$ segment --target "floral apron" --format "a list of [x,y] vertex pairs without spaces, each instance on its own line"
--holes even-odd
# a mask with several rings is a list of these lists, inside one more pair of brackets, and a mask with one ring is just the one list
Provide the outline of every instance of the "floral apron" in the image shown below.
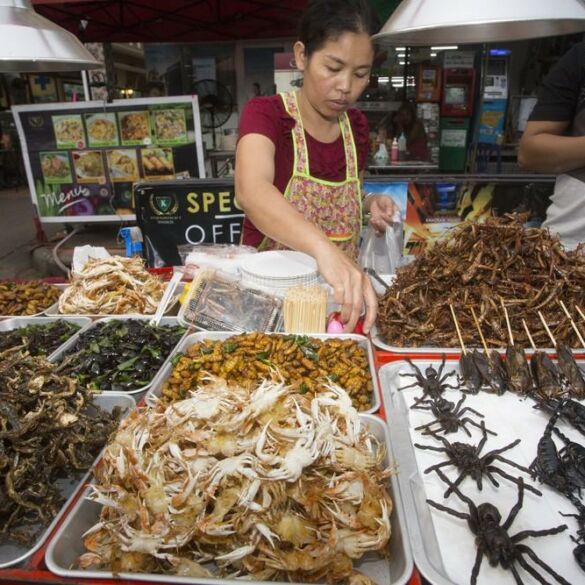
[[[344,113],[340,118],[339,123],[344,146],[346,165],[346,177],[344,181],[338,182],[329,181],[313,177],[310,172],[307,143],[298,104],[296,92],[287,92],[281,94],[287,113],[297,122],[292,130],[294,157],[293,172],[283,195],[304,217],[322,230],[328,237],[334,243],[353,259],[357,259],[359,239],[362,222],[362,205],[361,190],[355,144],[348,115]],[[283,245],[266,237],[260,245],[259,250],[286,249]]]

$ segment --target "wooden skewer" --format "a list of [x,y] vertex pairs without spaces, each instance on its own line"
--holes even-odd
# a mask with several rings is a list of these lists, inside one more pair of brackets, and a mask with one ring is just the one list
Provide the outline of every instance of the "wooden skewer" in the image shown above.
[[510,322],[508,312],[505,306],[504,302],[502,298],[500,298],[502,308],[504,312],[506,323],[510,341],[510,345],[513,346],[514,344],[514,340]]
[[557,348],[557,343],[552,333],[541,312],[542,311],[538,311],[538,314],[543,325],[550,339],[553,344],[553,347]]
[[536,352],[536,346],[530,333],[524,318],[522,319],[522,323],[526,332],[528,338],[531,345],[534,351],[535,350]]
[[477,328],[486,354],[486,357],[489,356],[489,351],[484,337],[477,317],[473,307],[471,307],[471,312]]
[[467,350],[462,337],[458,321],[455,314],[453,307],[450,303],[449,305],[456,330],[463,353],[466,354]]
[[583,320],[585,321],[585,315],[582,310],[578,305],[575,305],[575,307],[577,311]]
[[580,342],[585,349],[585,341],[582,336],[576,324],[572,318],[565,305],[562,299],[559,303],[565,314],[569,319],[572,326]]

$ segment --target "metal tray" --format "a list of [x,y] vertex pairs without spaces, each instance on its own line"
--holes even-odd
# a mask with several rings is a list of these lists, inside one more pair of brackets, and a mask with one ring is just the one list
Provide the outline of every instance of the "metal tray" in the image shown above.
[[[135,318],[146,317],[150,318],[154,316],[154,313],[146,315],[139,313],[130,313],[121,315],[113,314],[64,314],[59,312],[58,301],[45,310],[42,314],[49,316],[86,317],[93,319],[99,319],[107,317]],[[179,299],[183,293],[184,287],[184,283],[178,283],[173,299],[169,304],[165,312],[165,316],[175,316],[178,314],[180,307]],[[61,285],[65,289],[68,285]]]
[[[93,322],[89,317],[71,317],[67,316],[53,317],[39,316],[41,317],[12,317],[0,322],[0,332],[7,332],[26,327],[30,325],[44,325],[60,321],[64,321],[79,325],[80,329],[75,333],[72,336],[82,332]],[[68,340],[48,356],[49,361],[53,355],[57,353]]]
[[[92,322],[90,326],[79,332],[72,337],[54,353],[50,356],[50,361],[55,362],[59,362],[64,358],[66,353],[75,346],[81,334],[86,332],[89,328],[97,326],[100,323],[115,320],[139,320],[148,322],[153,316],[135,315],[137,316],[114,316],[101,318]],[[138,400],[139,396],[144,393],[151,387],[158,376],[156,372],[151,381],[145,386],[122,392],[123,394],[134,395]],[[160,322],[161,326],[171,325],[172,326],[178,326],[180,325],[176,317],[163,317]],[[169,355],[162,364],[159,373],[169,363],[176,350],[176,347]],[[188,333],[187,330],[179,340],[179,345]],[[100,389],[99,392],[112,392],[107,389]]]
[[[0,315],[0,320],[12,319],[19,317],[25,317],[29,318],[34,317],[38,317],[46,315],[48,310],[54,306],[58,305],[58,301],[41,311],[31,315]],[[54,288],[60,289],[62,292],[66,288],[67,284],[49,284]]]
[[[207,340],[224,340],[235,335],[242,334],[238,332],[224,332],[200,331],[192,334],[187,333],[176,347],[170,358],[161,369],[153,381],[151,387],[151,392],[159,396],[162,392],[162,387],[165,381],[170,375],[173,368],[172,360],[176,354],[185,352],[189,347],[195,343]],[[371,397],[371,407],[364,411],[360,411],[360,414],[373,414],[379,411],[381,405],[380,398],[380,389],[376,372],[375,362],[373,350],[368,338],[357,334],[310,334],[307,336],[322,340],[333,339],[348,339],[355,340],[359,345],[365,349],[367,354],[370,372],[373,384],[373,391]],[[267,333],[267,335],[286,335],[281,333]]]
[[[415,397],[422,393],[420,387],[397,392],[398,387],[411,383],[415,379],[399,377],[401,373],[412,373],[411,367],[405,360],[385,364],[379,371],[385,409],[388,418],[390,439],[399,469],[398,479],[404,504],[414,561],[421,574],[435,585],[468,584],[476,552],[473,535],[464,521],[432,508],[425,502],[428,498],[462,512],[468,512],[468,508],[454,494],[444,501],[443,494],[446,488],[434,471],[426,475],[423,470],[446,459],[445,454],[413,448],[413,443],[442,446],[434,439],[413,428],[432,420],[432,415],[424,411],[408,409]],[[575,545],[569,537],[578,527],[573,519],[562,517],[558,512],[575,513],[571,503],[548,487],[527,478],[527,482],[543,492],[542,498],[525,491],[524,505],[509,531],[511,535],[527,529],[539,530],[565,524],[569,527],[564,533],[554,536],[522,540],[542,559],[571,583],[583,583],[583,574],[571,554]],[[503,455],[528,468],[536,453],[536,446],[549,418],[547,414],[532,408],[534,401],[510,393],[500,396],[481,391],[478,395],[468,395],[463,406],[469,406],[484,414],[486,427],[498,433],[497,437],[489,436],[482,454],[521,438],[521,443]],[[476,503],[489,502],[495,504],[505,519],[517,499],[517,486],[498,476],[500,485],[497,489],[485,478],[482,492],[478,491],[474,481],[467,477],[459,488]],[[477,585],[514,583],[513,575],[500,567],[492,568],[484,557]],[[447,435],[448,440],[477,444],[482,432],[470,425],[471,439],[463,432]],[[560,420],[559,425],[563,433],[576,441],[580,441],[580,434]],[[451,401],[458,401],[463,394],[458,390],[446,390],[444,396]],[[496,465],[516,477],[525,474],[496,460]],[[422,372],[429,364],[438,369],[440,361],[416,361]],[[449,360],[444,371],[460,372],[457,361]],[[524,584],[537,583],[526,572],[520,569]],[[444,472],[453,481],[457,476],[454,467],[445,467]],[[481,420],[469,412],[474,421]]]
[[[49,570],[60,577],[95,579],[124,579],[151,582],[192,585],[195,581],[201,585],[234,585],[241,584],[243,580],[229,579],[184,577],[137,573],[121,573],[116,575],[103,571],[86,571],[78,569],[71,569],[78,557],[85,552],[82,535],[98,521],[101,506],[86,499],[87,491],[69,514],[48,546],[45,556],[45,561]],[[389,490],[394,504],[391,519],[391,536],[388,548],[388,558],[380,558],[376,555],[366,555],[362,560],[354,563],[355,568],[363,572],[380,585],[402,585],[407,584],[412,574],[413,566],[400,490],[396,477],[392,476],[389,482]],[[377,417],[368,415],[361,415],[363,421],[377,438],[387,446],[385,465],[391,464],[393,458],[385,423]],[[245,583],[258,583],[246,580]]]
[[[41,548],[50,534],[55,529],[80,487],[86,483],[90,476],[92,467],[87,472],[76,479],[61,479],[56,481],[61,493],[66,500],[52,522],[39,536],[30,549],[15,543],[0,544],[0,569],[16,565],[21,563]],[[130,396],[120,393],[111,393],[107,394],[96,394],[93,400],[94,404],[109,412],[117,406],[126,409],[126,413],[136,406],[135,400]],[[102,455],[100,453],[96,460]]]

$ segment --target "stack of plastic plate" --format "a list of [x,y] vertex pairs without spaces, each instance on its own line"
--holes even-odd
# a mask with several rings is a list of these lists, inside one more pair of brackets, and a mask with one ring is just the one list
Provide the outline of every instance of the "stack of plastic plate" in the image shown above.
[[248,256],[241,261],[240,268],[243,285],[253,288],[257,287],[265,290],[269,290],[277,294],[285,294],[288,289],[295,286],[309,286],[319,284],[320,280],[317,265],[313,258],[303,253],[292,251],[268,251]]

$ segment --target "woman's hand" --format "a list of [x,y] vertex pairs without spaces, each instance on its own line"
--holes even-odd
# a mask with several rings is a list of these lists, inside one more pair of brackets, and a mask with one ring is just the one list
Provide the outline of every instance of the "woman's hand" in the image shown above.
[[378,234],[383,234],[388,224],[390,224],[396,216],[400,217],[400,210],[391,197],[382,194],[370,195],[367,199],[370,215],[370,222],[372,226]]
[[332,287],[334,291],[334,301],[341,306],[341,320],[344,324],[344,332],[349,333],[353,331],[365,305],[366,313],[363,328],[365,335],[369,332],[375,320],[377,309],[377,298],[369,279],[361,269],[344,253],[333,244],[326,242],[315,256],[321,275]]

